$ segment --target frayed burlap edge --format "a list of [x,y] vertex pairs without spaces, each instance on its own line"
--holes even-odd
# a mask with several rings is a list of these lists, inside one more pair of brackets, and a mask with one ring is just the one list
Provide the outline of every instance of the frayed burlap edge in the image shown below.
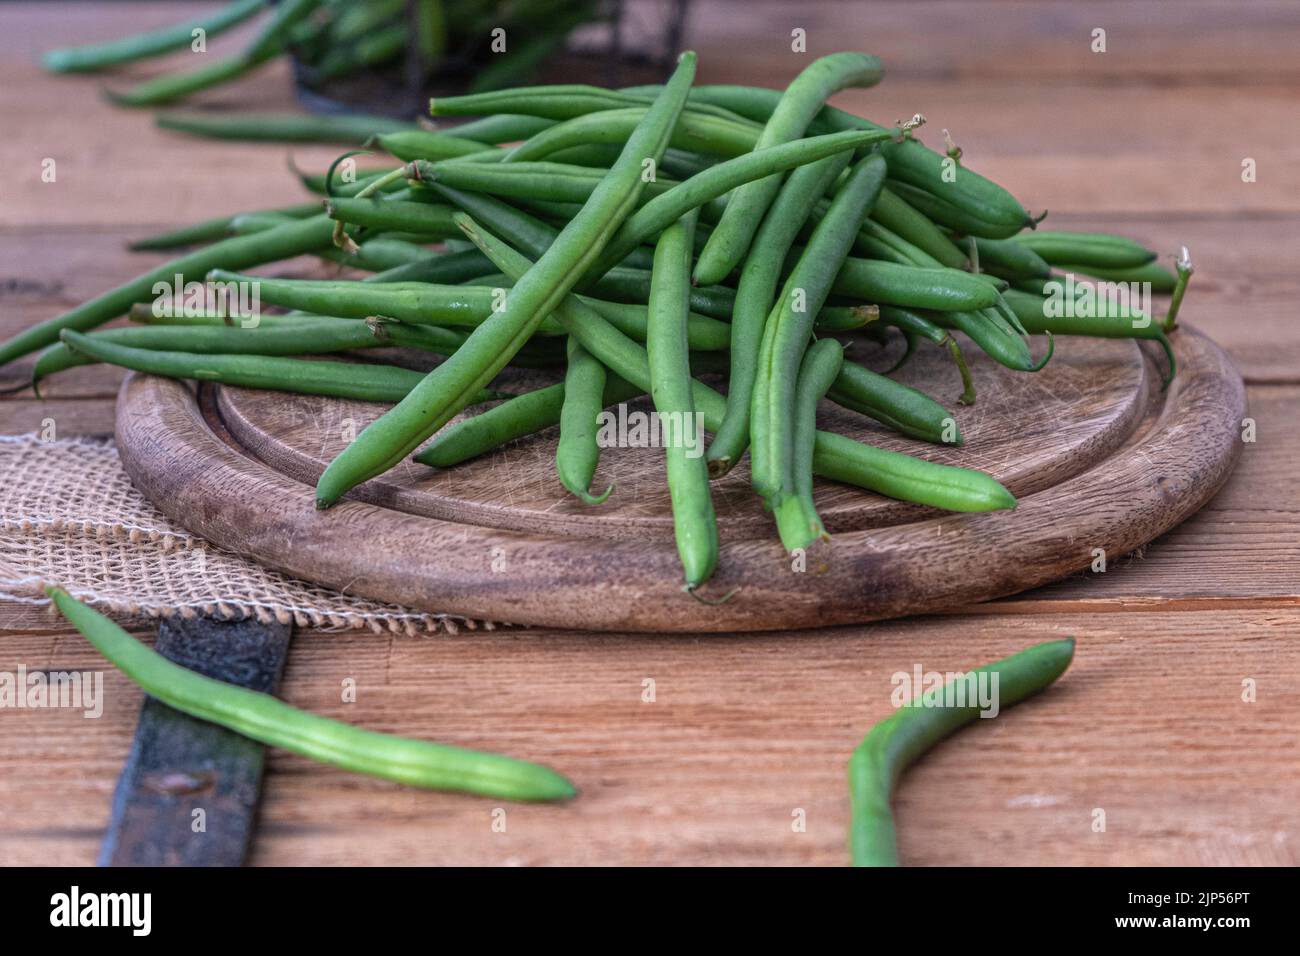
[[446,614],[433,614],[346,595],[266,569],[240,556],[219,549],[170,522],[134,488],[121,465],[111,437],[46,440],[31,434],[0,436],[0,599],[32,605],[48,604],[42,586],[56,583],[78,598],[115,617],[134,620],[201,616],[293,623],[302,628],[330,630],[362,629],[415,635],[494,627],[492,623]]

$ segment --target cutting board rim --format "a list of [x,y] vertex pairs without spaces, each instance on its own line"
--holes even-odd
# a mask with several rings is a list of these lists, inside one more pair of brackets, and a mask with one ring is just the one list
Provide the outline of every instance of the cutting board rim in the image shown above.
[[748,539],[725,543],[711,593],[742,587],[732,601],[709,607],[680,592],[680,569],[672,542],[543,536],[402,513],[347,499],[326,512],[315,512],[311,487],[283,475],[237,448],[218,420],[210,386],[195,390],[171,380],[133,374],[123,382],[118,404],[117,439],[125,470],[139,489],[170,518],[214,544],[286,573],[348,593],[425,610],[502,622],[607,631],[739,632],[848,624],[950,608],[1023,591],[1089,566],[1101,547],[1112,560],[1145,544],[1192,515],[1223,485],[1240,453],[1240,424],[1247,408],[1241,376],[1221,348],[1194,329],[1182,328],[1172,339],[1181,370],[1168,391],[1153,393],[1160,406],[1134,438],[1081,474],[1021,498],[1016,511],[976,515],[944,515],[899,525],[837,533],[829,545],[812,548],[801,566],[773,540]]

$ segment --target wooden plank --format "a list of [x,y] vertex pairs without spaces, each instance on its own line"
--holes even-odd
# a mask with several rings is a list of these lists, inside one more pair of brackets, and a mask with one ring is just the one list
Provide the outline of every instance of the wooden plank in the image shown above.
[[[571,775],[583,792],[568,806],[529,806],[401,788],[272,751],[254,862],[267,865],[390,864],[842,864],[847,816],[844,763],[867,727],[890,713],[890,675],[914,669],[952,671],[996,659],[1036,642],[1074,633],[1080,644],[1074,665],[1054,689],[937,747],[905,778],[897,799],[903,861],[911,864],[1296,865],[1294,794],[1300,781],[1294,729],[1300,719],[1300,662],[1287,639],[1300,625],[1300,610],[1181,613],[930,618],[858,628],[739,638],[658,637],[650,654],[644,640],[559,632],[498,631],[416,640],[360,634],[309,634],[295,643],[283,686],[290,703],[371,728],[499,751],[546,762]],[[104,717],[94,721],[68,710],[8,712],[0,759],[24,772],[0,775],[0,853],[7,863],[88,864],[93,858],[141,696],[118,673],[106,672]],[[98,668],[103,664],[80,638],[10,635],[0,656],[1,667]],[[1258,681],[1258,703],[1242,703],[1242,680]],[[340,703],[343,681],[356,681],[357,702]],[[491,829],[496,808],[506,810],[506,833]],[[792,832],[793,812],[806,812],[807,832]],[[1090,828],[1097,808],[1106,811],[1106,833]],[[654,703],[641,700],[646,680],[654,680]]]

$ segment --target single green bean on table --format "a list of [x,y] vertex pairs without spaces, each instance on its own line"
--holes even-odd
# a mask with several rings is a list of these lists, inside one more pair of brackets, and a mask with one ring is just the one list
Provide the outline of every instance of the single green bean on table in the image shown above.
[[206,677],[171,661],[140,642],[104,616],[74,598],[61,588],[45,588],[60,613],[110,662],[152,697],[182,712],[229,729],[251,739],[345,769],[414,786],[525,801],[564,800],[577,795],[570,781],[548,767],[507,757],[371,731],[294,708],[276,697]]
[[51,50],[42,57],[42,65],[46,70],[57,72],[88,72],[152,57],[190,46],[194,42],[195,31],[201,31],[209,40],[265,10],[264,0],[236,0],[209,14],[150,32],[132,35],[115,41]]
[[[818,58],[800,72],[783,93],[754,146],[758,150],[800,139],[829,96],[846,87],[867,87],[879,82],[884,69],[879,58],[862,53],[842,52]],[[782,179],[779,175],[771,175],[739,186],[729,198],[725,213],[700,254],[693,273],[693,282],[706,285],[720,282],[740,264],[754,234],[755,225],[761,221],[780,188]]]
[[[395,366],[321,360],[311,360],[252,354],[218,355],[176,351],[163,351],[125,346],[66,329],[61,335],[61,341],[72,350],[97,361],[164,377],[214,382],[227,385],[385,403],[399,402],[415,388],[424,377],[423,373]],[[497,392],[478,388],[467,404],[493,400],[502,396]]]
[[731,322],[730,361],[726,413],[709,448],[707,458],[711,476],[717,478],[726,474],[742,456],[749,444],[751,404],[760,348],[767,317],[775,301],[781,265],[814,202],[848,166],[852,153],[844,151],[798,167],[791,172],[759,226],[740,275]]
[[317,507],[328,507],[354,486],[389,469],[437,431],[499,372],[585,272],[638,201],[642,185],[641,174],[644,160],[659,161],[694,78],[695,56],[689,52],[682,55],[672,79],[628,141],[618,161],[578,215],[563,230],[532,270],[518,279],[505,300],[505,308],[475,330],[466,346],[433,370],[413,393],[368,427],[329,464],[317,484]]
[[[816,474],[899,499],[955,511],[978,512],[1015,508],[1016,500],[1001,484],[983,472],[933,463],[904,454],[876,448],[831,432],[817,431],[813,465]],[[650,390],[649,360],[644,347],[628,338],[575,296],[569,295],[557,307],[556,316],[569,333],[614,373],[645,392]],[[467,221],[466,232],[493,261],[510,275],[522,275],[531,267],[529,260],[489,233]],[[703,414],[706,429],[715,432],[725,413],[725,400],[721,394],[698,380],[692,381],[692,396],[696,409]]]
[[844,347],[832,339],[821,339],[813,344],[805,353],[799,369],[793,414],[792,492],[797,505],[787,505],[784,521],[778,524],[778,531],[784,548],[789,552],[805,549],[818,539],[829,540],[829,536],[816,509],[813,494],[813,459],[816,441],[816,417],[817,405],[840,373],[843,362]]
[[1073,638],[1040,644],[996,662],[963,673],[964,693],[944,687],[925,692],[921,699],[900,707],[893,716],[873,726],[849,760],[848,770],[851,817],[849,843],[853,866],[899,866],[895,823],[890,803],[901,774],[931,747],[961,727],[988,713],[980,704],[984,698],[977,686],[988,680],[996,697],[997,714],[1046,688],[1062,675],[1072,661],[1075,645]]
[[849,177],[838,191],[824,219],[818,224],[766,321],[751,403],[751,483],[775,517],[779,528],[791,521],[802,526],[803,508],[794,491],[794,442],[792,425],[799,368],[813,333],[813,317],[826,299],[848,253],[861,221],[866,217],[883,184],[886,171],[884,160],[874,152],[851,167]]
[[662,426],[670,431],[663,436],[666,473],[674,525],[674,536],[688,591],[695,591],[712,576],[718,561],[719,539],[705,459],[703,428],[699,426],[692,394],[692,379],[686,334],[695,215],[693,211],[663,231],[656,245],[646,344],[652,398]]

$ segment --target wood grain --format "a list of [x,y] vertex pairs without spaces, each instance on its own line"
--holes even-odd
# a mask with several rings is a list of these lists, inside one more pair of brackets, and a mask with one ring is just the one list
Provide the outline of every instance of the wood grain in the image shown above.
[[[1072,634],[1080,641],[1074,665],[1050,691],[940,744],[904,778],[896,800],[903,862],[918,865],[1297,865],[1295,795],[1300,667],[1292,642],[1300,610],[1092,614],[1068,611],[1030,618],[999,615],[960,616],[745,637],[638,636],[507,630],[424,639],[322,633],[294,643],[283,690],[289,703],[367,727],[542,760],[573,777],[582,795],[569,805],[533,807],[398,787],[271,751],[254,862],[267,865],[586,864],[842,865],[848,810],[844,763],[869,725],[890,714],[891,675],[914,669],[948,671],[999,658],[1033,643]],[[25,772],[0,775],[0,861],[83,865],[93,861],[140,700],[140,693],[112,670],[105,673],[106,712],[96,721],[68,711],[11,711],[0,739],[0,760]],[[11,659],[69,670],[103,666],[80,637],[8,637]],[[340,703],[342,680],[356,680],[357,703]],[[1258,702],[1241,702],[1244,678],[1258,681]],[[506,809],[506,833],[492,832],[492,812]],[[1106,811],[1106,832],[1090,829],[1097,808]],[[793,812],[806,812],[807,832],[793,832]],[[654,702],[641,699],[646,680],[654,681]]]
[[[1300,339],[1294,247],[1300,201],[1287,173],[1300,157],[1295,123],[1300,7],[1290,0],[1084,2],[705,2],[695,4],[691,42],[701,52],[702,82],[784,83],[802,64],[788,54],[791,20],[810,30],[811,51],[864,46],[886,58],[886,83],[836,101],[888,119],[925,111],[928,142],[950,127],[974,168],[1000,180],[1061,228],[1114,228],[1167,253],[1189,244],[1198,268],[1184,316],[1229,350],[1246,379],[1260,441],[1244,447],[1232,480],[1194,517],[1103,574],[1073,578],[958,615],[731,640],[522,631],[420,640],[357,634],[305,634],[291,658],[285,691],[290,702],[382,729],[549,760],[579,780],[584,797],[567,808],[510,809],[508,833],[490,835],[488,802],[403,789],[273,754],[255,863],[295,865],[390,863],[843,863],[843,761],[869,723],[887,713],[886,675],[913,664],[963,668],[1067,632],[1081,636],[1079,658],[1060,686],[990,728],[974,727],[932,752],[905,780],[897,802],[906,863],[1192,864],[1296,864],[1300,652],[1296,652],[1300,470]],[[110,109],[97,98],[98,79],[42,77],[32,51],[177,21],[193,4],[42,2],[5,3],[0,41],[0,114],[11,134],[0,147],[0,334],[48,317],[166,258],[125,253],[124,240],[224,212],[298,201],[283,147],[206,143],[154,130],[147,114]],[[107,671],[108,709],[100,721],[61,711],[4,711],[0,752],[0,863],[92,864],[140,698],[118,674]],[[1,666],[102,667],[95,652],[38,608],[0,603]],[[58,426],[104,430],[119,377],[94,369],[47,383],[59,400]],[[285,77],[273,69],[209,100],[250,109],[293,109]],[[34,406],[0,399],[0,431],[30,429]],[[1263,674],[1259,704],[1240,704],[1240,678]],[[357,676],[364,691],[356,705],[338,704],[341,678]],[[59,156],[60,183],[37,184],[39,158]],[[1082,819],[1097,805],[1108,810],[1108,833],[1091,834]],[[308,168],[323,168],[335,151],[293,148]],[[1109,53],[1086,53],[1092,27],[1108,28]],[[808,833],[790,833],[791,807],[810,809]],[[1259,160],[1259,183],[1240,183],[1242,157]],[[640,704],[641,680],[656,677],[660,703]]]

